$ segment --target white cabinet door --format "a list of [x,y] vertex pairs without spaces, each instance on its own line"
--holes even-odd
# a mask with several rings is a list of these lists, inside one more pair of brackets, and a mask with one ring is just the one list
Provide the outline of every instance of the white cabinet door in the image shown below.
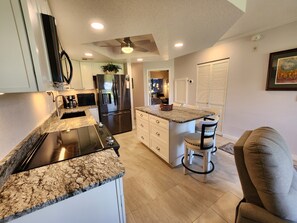
[[26,32],[25,26],[21,15],[22,15],[20,6],[17,0],[0,0],[0,33],[1,31],[0,40],[1,57],[0,60],[0,92],[24,92],[37,91],[37,87],[35,79],[34,71],[30,54],[30,50],[27,37]]
[[[80,62],[78,61],[72,60],[71,63],[72,61],[73,71],[73,76],[70,84],[71,88],[76,89],[83,89],[82,83],[81,72]],[[65,66],[64,66],[62,62],[63,70]]]
[[101,63],[94,63],[92,64],[93,68],[92,66],[93,72],[92,70],[93,74],[94,75],[101,74],[105,74],[104,73],[101,67],[101,66],[106,64]]
[[40,13],[51,14],[50,11],[47,0],[20,0],[23,13],[22,15],[25,22],[32,58],[38,90],[41,91],[52,90],[53,88],[51,73],[48,56],[45,37],[44,34],[42,21]]
[[81,73],[82,83],[82,87],[85,89],[94,89],[93,76],[93,63],[87,62],[80,62]]
[[13,223],[58,223],[97,223],[101,222],[124,223],[126,222],[125,213],[124,196],[123,192],[122,179],[120,178],[87,191],[48,206],[11,221]]

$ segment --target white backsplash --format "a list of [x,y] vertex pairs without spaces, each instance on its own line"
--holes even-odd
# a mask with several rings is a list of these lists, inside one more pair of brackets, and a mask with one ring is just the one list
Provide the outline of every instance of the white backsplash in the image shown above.
[[44,122],[54,111],[55,107],[51,97],[44,92],[40,93],[25,93],[5,94],[0,96],[0,161],[20,142],[33,130],[38,126]]

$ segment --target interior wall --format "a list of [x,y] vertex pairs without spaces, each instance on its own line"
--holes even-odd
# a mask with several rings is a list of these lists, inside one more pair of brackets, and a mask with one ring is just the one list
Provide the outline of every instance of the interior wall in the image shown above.
[[175,73],[174,60],[167,60],[169,61],[151,62],[147,62],[143,64],[143,69],[144,79],[143,81],[144,85],[145,105],[148,105],[148,86],[149,82],[148,78],[148,74],[150,71],[165,70],[169,70],[169,86],[168,84],[169,90],[169,104],[170,104],[174,101],[173,96],[173,82],[174,84]]
[[0,140],[1,144],[0,149],[0,160],[2,159],[19,143],[33,130],[38,126],[42,124],[53,112],[55,107],[52,101],[52,97],[48,96],[44,91],[43,93],[28,93],[8,94],[0,95]]
[[205,50],[174,59],[175,69],[175,77],[178,78],[188,77],[195,82],[189,85],[189,104],[195,104],[196,80],[196,65],[202,63],[225,58],[230,58],[227,94],[225,112],[225,120],[223,126],[223,135],[237,138],[242,135],[244,131],[262,126],[269,126],[274,128],[282,134],[291,150],[294,155],[297,155],[297,139],[295,129],[297,125],[296,105],[297,97],[296,91],[265,91],[268,66],[269,54],[273,52],[296,48],[297,46],[296,38],[297,34],[297,21],[268,31],[262,32],[262,39],[256,42],[251,41],[249,37],[221,42],[212,47]]
[[134,86],[133,91],[133,97],[134,107],[137,107],[144,106],[144,82],[143,67],[143,63],[132,63],[131,66],[132,70],[133,86]]

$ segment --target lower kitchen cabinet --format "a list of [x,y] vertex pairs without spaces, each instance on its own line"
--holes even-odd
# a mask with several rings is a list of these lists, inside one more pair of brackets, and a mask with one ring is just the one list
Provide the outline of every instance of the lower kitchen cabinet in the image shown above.
[[138,111],[136,111],[137,129],[137,134],[138,140],[139,140],[148,147],[150,146],[149,135],[149,127],[148,114]]
[[166,120],[162,118],[137,110],[136,112],[137,132],[137,136],[140,141],[161,158],[169,164],[174,167],[181,164],[181,159],[184,153],[184,143],[183,141],[186,134],[194,132],[195,126],[195,121],[188,121],[183,123],[179,123],[172,121]]
[[13,223],[31,223],[35,222],[50,223],[80,223],[84,222],[91,223],[105,222],[120,223],[126,223],[122,178],[120,178],[72,197],[53,204],[11,221]]

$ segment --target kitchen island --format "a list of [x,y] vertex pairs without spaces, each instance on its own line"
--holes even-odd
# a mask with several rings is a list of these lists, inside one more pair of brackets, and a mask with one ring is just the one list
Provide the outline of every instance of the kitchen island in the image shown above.
[[[125,172],[124,167],[118,158],[113,149],[107,149],[102,151],[97,152],[37,168],[15,174],[9,175],[0,189],[0,222],[6,222],[10,221],[16,223],[43,222],[47,223],[54,222],[63,223],[74,222],[125,222],[125,213],[123,192],[122,179]],[[10,153],[24,154],[21,150],[28,149],[29,144],[42,133],[60,130],[66,130],[73,127],[77,128],[90,125],[96,123],[86,108],[80,108],[72,111],[81,110],[86,110],[86,117],[72,118],[68,120],[61,120],[55,116],[32,133],[22,142],[27,146],[19,146]],[[9,160],[4,160],[0,169],[2,170],[5,165],[17,162],[16,158],[21,156],[19,155],[9,154]],[[8,170],[13,167],[5,166]]]
[[169,111],[161,111],[159,105],[150,106],[138,107],[136,109],[137,135],[138,139],[171,166],[173,167],[177,166],[181,164],[181,159],[184,153],[184,149],[183,140],[186,134],[195,132],[195,120],[214,114],[211,112],[181,107],[173,107],[173,110]]

